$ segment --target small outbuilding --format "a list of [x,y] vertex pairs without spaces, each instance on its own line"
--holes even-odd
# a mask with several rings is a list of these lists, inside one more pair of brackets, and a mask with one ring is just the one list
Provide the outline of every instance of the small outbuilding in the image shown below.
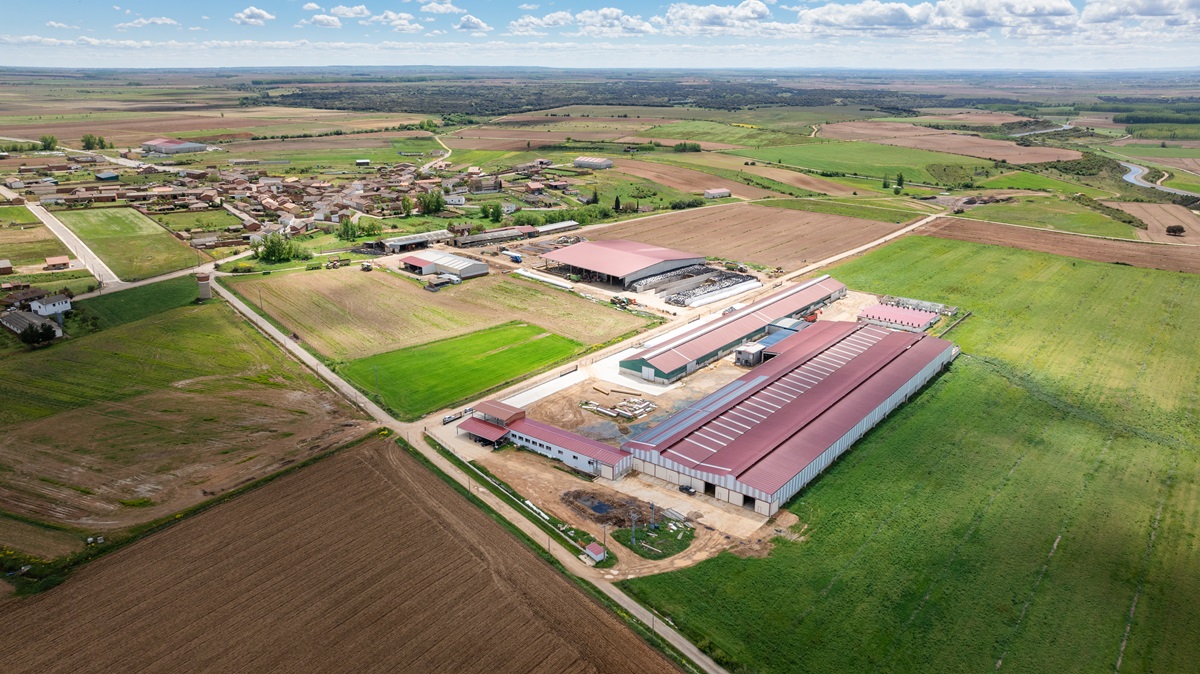
[[726,188],[714,188],[704,190],[704,197],[707,199],[713,199],[726,198],[731,196],[731,191]]
[[68,256],[52,256],[46,258],[45,270],[65,270],[69,268],[70,264],[70,260]]
[[9,275],[14,273],[14,269],[12,264],[10,260],[4,259],[0,259],[0,275]]

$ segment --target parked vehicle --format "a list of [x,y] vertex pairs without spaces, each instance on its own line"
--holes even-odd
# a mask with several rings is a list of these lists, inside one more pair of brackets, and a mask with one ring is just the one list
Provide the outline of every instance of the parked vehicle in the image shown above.
[[682,492],[690,496],[696,495],[697,491],[695,488],[689,485],[681,485],[677,488]]
[[462,412],[456,413],[444,416],[442,421],[443,425],[449,424],[463,417],[464,413]]

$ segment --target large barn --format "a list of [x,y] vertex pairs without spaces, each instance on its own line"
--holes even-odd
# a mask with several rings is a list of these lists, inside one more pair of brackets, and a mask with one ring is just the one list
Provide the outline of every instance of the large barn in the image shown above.
[[729,353],[742,344],[767,332],[770,323],[783,319],[811,313],[816,309],[845,295],[847,286],[825,275],[811,281],[788,288],[731,313],[646,349],[620,361],[620,368],[627,374],[649,381],[668,384],[688,375],[707,364]]
[[924,334],[892,331],[863,323],[818,322],[774,346],[780,354],[735,381],[625,442],[622,448],[634,454],[633,469],[676,484],[686,484],[712,497],[751,509],[763,515],[772,515],[864,434],[928,382],[959,353],[952,343]]
[[142,144],[143,151],[148,153],[169,154],[194,153],[207,151],[207,145],[183,140],[164,138],[159,138],[147,141]]
[[586,241],[543,254],[544,259],[564,266],[569,273],[582,275],[588,281],[598,281],[628,288],[633,282],[646,277],[693,265],[706,263],[704,256],[633,241],[617,240]]

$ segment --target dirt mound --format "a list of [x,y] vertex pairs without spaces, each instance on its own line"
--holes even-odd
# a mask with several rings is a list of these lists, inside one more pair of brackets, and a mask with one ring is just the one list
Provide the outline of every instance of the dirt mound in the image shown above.
[[[609,494],[586,490],[575,490],[564,493],[561,498],[562,502],[583,517],[597,523],[618,527],[629,527],[632,518],[635,514],[638,522],[649,523],[651,518],[651,508],[647,503],[629,496]],[[655,515],[662,517],[661,509]]]

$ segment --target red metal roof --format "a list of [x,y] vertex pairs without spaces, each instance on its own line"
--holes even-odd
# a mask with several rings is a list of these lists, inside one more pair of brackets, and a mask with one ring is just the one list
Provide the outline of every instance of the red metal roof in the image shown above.
[[496,418],[507,424],[517,418],[523,417],[525,413],[523,409],[495,400],[487,400],[474,405],[475,412]]
[[742,377],[734,384],[676,414],[684,422],[672,425],[671,420],[629,441],[625,447],[642,451],[655,451],[676,463],[717,476],[732,475],[741,483],[769,494],[776,492],[927,365],[952,346],[949,342],[925,335],[891,331],[868,325],[843,322],[821,322],[779,344],[789,346],[780,355]]
[[788,316],[835,293],[845,290],[846,286],[837,280],[825,276],[808,283],[783,290],[733,313],[687,332],[666,342],[642,351],[625,360],[644,360],[665,374],[674,371],[722,347],[759,330],[774,321]]
[[582,242],[543,254],[543,258],[560,263],[615,277],[624,277],[665,261],[686,260],[703,260],[703,256],[634,241],[616,239],[612,240]]
[[936,313],[900,307],[880,304],[865,308],[859,313],[859,318],[866,318],[919,328],[927,326],[939,317]]
[[467,417],[457,426],[460,430],[468,432],[493,442],[500,440],[508,434],[508,429],[475,417]]
[[556,427],[527,418],[520,418],[508,424],[508,428],[516,432],[564,449],[596,460],[608,465],[615,465],[631,453]]
[[432,264],[432,262],[416,255],[410,255],[399,259],[400,264],[401,263],[423,268]]

